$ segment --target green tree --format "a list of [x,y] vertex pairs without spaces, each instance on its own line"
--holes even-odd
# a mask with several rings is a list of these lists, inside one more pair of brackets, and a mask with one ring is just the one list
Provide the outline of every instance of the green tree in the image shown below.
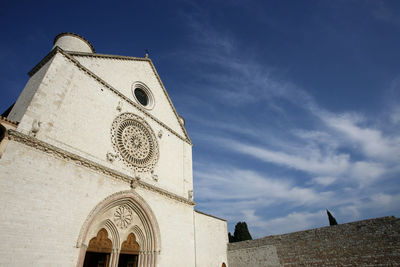
[[233,236],[229,234],[232,238],[232,242],[238,242],[248,240],[252,240],[251,234],[249,232],[246,222],[238,222],[235,227],[234,235]]
[[229,231],[228,234],[229,243],[233,243],[234,242],[234,238]]

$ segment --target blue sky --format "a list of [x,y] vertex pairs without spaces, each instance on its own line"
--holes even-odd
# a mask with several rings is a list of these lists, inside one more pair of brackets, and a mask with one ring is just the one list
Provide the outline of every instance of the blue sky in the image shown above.
[[207,1],[147,1],[105,2],[62,1],[9,1],[0,5],[0,58],[2,63],[0,67],[0,109],[5,110],[18,96],[28,79],[27,72],[49,52],[55,35],[65,31],[78,33],[88,39],[99,53],[133,56],[144,56],[144,49],[149,49],[151,57],[179,114],[185,118],[188,131],[194,143],[193,152],[196,209],[227,219],[230,232],[238,221],[246,221],[254,238],[324,226],[329,223],[324,209],[329,209],[340,223],[390,215],[400,216],[400,2],[396,1]]

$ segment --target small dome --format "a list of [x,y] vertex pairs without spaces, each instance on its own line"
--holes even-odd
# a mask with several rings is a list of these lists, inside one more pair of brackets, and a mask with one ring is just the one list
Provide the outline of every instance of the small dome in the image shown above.
[[83,37],[79,35],[74,33],[65,32],[57,35],[54,40],[54,44],[53,49],[57,46],[66,51],[82,52],[89,53],[95,53],[95,50],[91,43]]

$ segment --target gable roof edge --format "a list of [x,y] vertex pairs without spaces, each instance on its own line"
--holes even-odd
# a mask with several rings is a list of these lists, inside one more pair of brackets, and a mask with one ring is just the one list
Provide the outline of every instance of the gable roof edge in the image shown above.
[[148,58],[148,62],[150,63],[152,69],[156,76],[158,81],[161,86],[166,97],[170,105],[182,130],[185,135],[186,138],[192,143],[190,138],[183,124],[179,118],[179,116],[164,86],[159,75],[158,74],[153,63],[150,58]]
[[62,49],[57,46],[51,50],[44,58],[29,71],[28,74],[31,77],[43,66],[50,60],[52,59],[55,54],[61,50]]

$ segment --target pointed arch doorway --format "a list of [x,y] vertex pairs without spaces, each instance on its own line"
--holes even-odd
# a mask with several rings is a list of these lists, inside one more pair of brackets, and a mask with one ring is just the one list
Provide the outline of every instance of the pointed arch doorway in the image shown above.
[[157,258],[160,252],[160,234],[158,224],[152,211],[146,202],[135,192],[131,190],[117,193],[110,196],[105,199],[95,207],[89,215],[82,228],[78,239],[77,246],[80,250],[77,267],[149,267],[155,267],[157,264]]
[[140,248],[139,244],[137,243],[135,235],[132,233],[130,233],[127,238],[127,240],[122,243],[121,248],[120,254],[119,256],[118,267],[137,267],[138,259]]
[[105,228],[101,228],[96,237],[92,238],[89,243],[89,245],[86,251],[85,260],[83,266],[86,267],[109,267],[110,258],[112,250],[112,241],[108,238],[108,234]]

